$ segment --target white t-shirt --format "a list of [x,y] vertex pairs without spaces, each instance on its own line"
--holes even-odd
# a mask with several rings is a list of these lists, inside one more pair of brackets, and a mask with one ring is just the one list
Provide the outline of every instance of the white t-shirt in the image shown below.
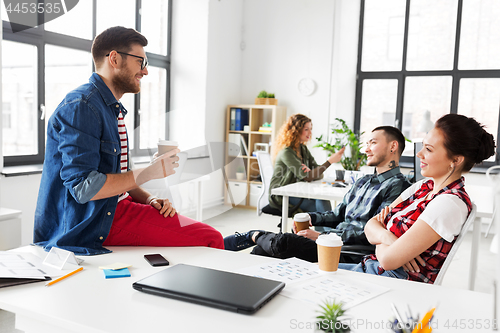
[[[465,202],[455,195],[451,194],[440,194],[433,199],[426,207],[418,219],[420,219],[427,223],[430,227],[444,239],[449,242],[453,241],[454,237],[460,233],[463,224],[466,220],[468,215],[468,210]],[[418,204],[425,200],[422,198],[420,199],[416,199],[412,204],[401,211],[395,214],[387,224],[387,229],[390,229],[395,216],[405,215],[408,211],[415,210]],[[424,179],[414,184],[404,191],[401,195],[403,201],[407,199],[418,190],[426,179]]]

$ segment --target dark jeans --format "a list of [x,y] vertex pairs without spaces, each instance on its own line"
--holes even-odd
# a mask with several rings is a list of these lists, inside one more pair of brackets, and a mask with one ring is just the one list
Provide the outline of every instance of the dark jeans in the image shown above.
[[[316,242],[308,238],[291,233],[278,233],[266,232],[263,234],[259,235],[256,241],[257,244],[252,251],[251,254],[266,256],[282,259],[294,257],[311,262],[317,262],[318,260],[317,247]],[[340,262],[345,263],[359,263],[362,257],[361,256],[345,255],[341,254]]]
[[268,256],[283,259],[295,257],[311,262],[317,262],[318,260],[316,243],[310,239],[290,233],[282,233],[276,234],[271,232],[267,232],[258,236],[256,242],[257,244],[254,248],[251,253],[264,256]]

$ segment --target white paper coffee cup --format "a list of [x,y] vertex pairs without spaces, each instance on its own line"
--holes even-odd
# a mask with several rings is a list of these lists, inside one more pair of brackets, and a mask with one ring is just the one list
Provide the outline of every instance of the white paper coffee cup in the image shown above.
[[165,153],[174,149],[178,148],[178,142],[174,141],[162,140],[160,139],[158,142],[158,156],[165,154]]
[[303,230],[309,229],[309,227],[310,215],[307,213],[299,213],[294,215],[294,221],[296,228],[297,232]]
[[337,271],[340,257],[341,248],[343,244],[341,237],[334,233],[329,233],[331,234],[320,235],[316,241],[317,245],[318,253],[318,259],[319,269],[323,271],[332,272]]

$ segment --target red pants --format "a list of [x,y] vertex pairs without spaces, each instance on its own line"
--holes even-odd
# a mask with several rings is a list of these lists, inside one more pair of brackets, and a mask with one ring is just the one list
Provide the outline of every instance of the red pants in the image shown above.
[[164,217],[153,206],[133,202],[131,197],[129,196],[118,203],[110,232],[103,244],[105,246],[152,246],[171,247],[194,246],[203,246],[224,249],[223,237],[217,230],[208,225],[177,214],[173,217]]

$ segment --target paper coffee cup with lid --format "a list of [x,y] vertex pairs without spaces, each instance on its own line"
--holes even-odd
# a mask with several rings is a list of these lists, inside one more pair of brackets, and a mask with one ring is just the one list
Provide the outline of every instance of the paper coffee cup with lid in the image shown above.
[[343,244],[341,237],[334,233],[320,235],[316,241],[317,245],[318,257],[319,269],[323,271],[329,272],[333,272],[337,271],[340,257],[341,248]]
[[159,139],[158,142],[158,156],[165,154],[165,153],[174,149],[178,148],[178,142],[174,141],[165,140]]
[[310,215],[307,213],[299,213],[294,215],[294,221],[296,228],[297,232],[303,230],[309,229]]

